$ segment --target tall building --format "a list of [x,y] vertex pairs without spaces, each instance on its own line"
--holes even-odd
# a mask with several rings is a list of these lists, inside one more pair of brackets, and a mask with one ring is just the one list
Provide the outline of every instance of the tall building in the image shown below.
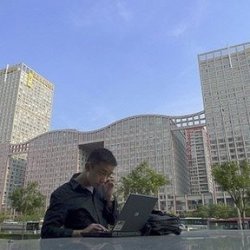
[[182,130],[185,136],[186,146],[186,150],[189,171],[190,181],[190,195],[197,195],[207,193],[213,194],[213,186],[211,172],[211,162],[210,147],[209,140],[206,128],[206,121],[204,111],[200,112],[188,115],[171,117],[177,126],[178,127],[174,129]]
[[18,65],[8,66],[4,69],[0,70],[0,143],[10,142],[11,143],[20,143],[25,142],[32,138],[49,130],[52,110],[53,86],[49,81],[24,64],[16,64]]
[[205,125],[200,127],[190,128],[185,130],[186,140],[186,150],[188,158],[188,162],[190,175],[190,193],[193,195],[198,195],[204,193],[213,193],[213,186],[211,170],[210,152],[209,141],[207,131]]
[[[24,180],[27,161],[27,153],[20,154],[19,151],[24,149],[22,143],[48,131],[50,124],[52,110],[53,86],[49,81],[24,64],[16,64],[18,65],[8,66],[4,69],[0,70],[0,148],[4,149],[0,155],[2,159],[0,166],[0,183],[1,203],[6,205],[9,196],[15,188],[24,184]],[[18,147],[14,146],[14,152],[10,156],[9,153],[13,151],[11,145],[19,143]]]
[[223,161],[250,159],[250,43],[238,45],[198,55],[199,61],[201,82],[206,119],[208,131],[210,138],[212,159],[212,163],[225,162]]
[[[250,160],[250,43],[246,43],[213,51],[198,55],[200,74],[207,127],[210,140],[211,152],[211,163],[214,164],[232,160],[239,161],[246,159]],[[216,190],[219,191],[219,186]]]

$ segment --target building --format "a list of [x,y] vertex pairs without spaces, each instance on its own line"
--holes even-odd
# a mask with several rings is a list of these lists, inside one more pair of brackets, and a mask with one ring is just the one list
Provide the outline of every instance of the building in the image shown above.
[[247,43],[206,53],[198,56],[199,60],[200,73],[205,111],[207,127],[210,138],[211,148],[212,164],[226,161],[250,159],[250,43]]
[[207,131],[205,126],[198,127],[186,129],[185,128],[186,144],[186,150],[188,158],[188,162],[190,175],[190,193],[193,195],[197,195],[207,193],[213,193],[213,186],[211,170],[210,149],[208,136]]
[[[91,150],[97,147],[106,147],[112,150],[118,161],[119,167],[117,167],[116,176],[118,183],[122,176],[126,175],[141,162],[146,161],[155,169],[160,173],[168,177],[170,184],[162,188],[159,193],[159,206],[163,209],[174,209],[174,204],[170,203],[175,195],[189,194],[189,172],[185,150],[185,138],[184,133],[180,130],[175,130],[177,127],[171,117],[154,115],[142,115],[127,118],[113,123],[104,128],[95,131],[87,132],[81,132],[74,130],[51,131],[38,136],[22,144],[5,144],[0,155],[5,163],[9,163],[14,160],[17,154],[26,155],[26,166],[25,183],[32,181],[38,181],[41,192],[46,195],[48,204],[50,195],[55,188],[67,181],[74,173],[82,170],[85,163],[86,157]],[[8,193],[2,199],[2,207],[8,207]],[[5,172],[9,166],[5,164]],[[24,164],[24,162],[20,162],[17,164]]]
[[213,194],[213,185],[211,171],[210,151],[210,147],[208,135],[206,129],[206,121],[204,111],[200,112],[183,116],[179,116],[171,117],[177,126],[178,127],[174,129],[181,129],[185,135],[186,151],[188,163],[189,172],[190,180],[190,195],[198,195],[208,193]]
[[[4,149],[1,156],[4,158],[0,165],[0,183],[2,204],[6,204],[6,200],[10,194],[16,187],[24,185],[25,172],[27,161],[27,153],[21,154],[17,151],[22,148],[22,144],[35,137],[48,131],[49,130],[52,110],[52,102],[54,85],[23,63],[18,65],[8,66],[0,71],[0,148]],[[9,158],[8,154],[13,151],[9,145],[18,144],[17,149]],[[4,154],[8,152],[6,156]]]
[[[211,154],[211,164],[221,163],[234,160],[239,161],[246,159],[250,160],[250,43],[246,43],[213,51],[198,55],[199,66],[206,120],[206,124],[210,140]],[[216,186],[217,196],[221,189]]]
[[[26,155],[26,162],[16,162],[16,164],[22,164],[26,166],[25,182],[34,181],[38,182],[40,190],[46,197],[47,204],[48,204],[51,193],[59,186],[70,179],[73,174],[82,170],[84,166],[87,156],[92,149],[99,147],[105,147],[110,149],[116,157],[118,162],[116,177],[118,184],[121,177],[126,175],[139,164],[146,161],[158,172],[166,176],[170,180],[170,184],[162,188],[159,193],[159,207],[164,210],[171,210],[176,211],[177,196],[186,197],[190,192],[190,186],[194,185],[189,176],[191,168],[187,156],[187,142],[185,129],[201,129],[205,124],[204,111],[183,117],[177,116],[145,115],[136,116],[123,119],[98,130],[87,132],[82,132],[74,130],[67,130],[53,131],[42,134],[22,144],[6,144],[2,151],[3,162],[10,163],[18,155]],[[205,161],[199,160],[199,163],[195,162],[196,169],[200,168],[204,171],[207,166]],[[207,179],[199,182],[200,187],[196,187],[196,189],[206,191],[202,185],[209,185]],[[2,198],[2,207],[8,206],[8,193]],[[206,152],[203,147],[199,154]],[[197,148],[200,142],[196,141]],[[207,186],[207,192],[211,191]],[[6,165],[6,172],[9,166]]]
[[0,143],[10,142],[11,143],[20,143],[25,142],[49,130],[52,110],[53,86],[49,81],[24,64],[16,64],[18,65],[8,66],[4,69],[0,70]]

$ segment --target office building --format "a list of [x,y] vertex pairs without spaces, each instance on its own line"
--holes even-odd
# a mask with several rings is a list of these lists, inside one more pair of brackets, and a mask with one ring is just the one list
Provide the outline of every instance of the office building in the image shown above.
[[[22,144],[35,137],[48,131],[50,124],[52,110],[53,84],[24,64],[22,63],[12,66],[8,66],[0,71],[0,147],[4,150],[0,153],[2,158],[0,166],[0,178],[1,198],[2,204],[6,204],[6,200],[16,187],[23,186],[27,161],[27,153],[20,154],[18,150],[22,148]],[[9,153],[12,152],[12,145],[18,144],[17,151],[10,156]]]
[[[167,177],[170,181],[169,185],[162,187],[158,194],[159,202],[158,204],[161,209],[176,211],[176,197],[190,194],[190,187],[191,185],[189,175],[190,169],[187,156],[185,129],[197,128],[204,127],[205,123],[204,111],[194,114],[183,117],[177,116],[143,115],[126,118],[94,131],[86,132],[81,132],[74,130],[64,130],[47,132],[32,139],[22,144],[7,145],[3,148],[3,152],[10,151],[3,161],[7,162],[17,154],[27,155],[26,166],[25,183],[32,181],[38,182],[40,191],[46,196],[46,202],[48,206],[50,194],[59,186],[70,179],[73,174],[83,170],[86,158],[91,150],[98,147],[105,147],[111,149],[118,161],[118,166],[116,169],[116,179],[118,183],[121,177],[125,176],[139,164],[146,161],[158,172]],[[9,202],[6,195],[2,203],[3,208]],[[200,167],[205,168],[204,163],[200,160],[199,164],[196,168]],[[24,162],[19,162],[19,164],[24,164]]]
[[[222,163],[228,161],[241,161],[246,159],[250,160],[250,42],[205,53],[198,55],[199,66],[206,120],[206,124],[210,140],[211,154],[211,164]],[[221,190],[217,185],[217,193]]]
[[[141,115],[127,118],[113,123],[104,128],[90,132],[81,132],[74,130],[51,131],[38,136],[30,140],[23,144],[16,144],[7,146],[3,148],[3,152],[9,151],[8,155],[5,154],[4,162],[9,162],[14,155],[19,154],[27,154],[25,182],[34,181],[38,181],[40,190],[46,197],[48,203],[51,192],[60,185],[69,180],[73,173],[82,171],[87,156],[92,149],[99,147],[106,147],[112,150],[118,161],[118,166],[116,169],[116,178],[118,182],[122,176],[126,175],[139,164],[146,161],[158,172],[164,175],[170,180],[170,184],[162,188],[159,193],[159,206],[163,209],[174,209],[173,204],[169,203],[168,199],[172,200],[172,196],[189,193],[189,173],[185,149],[185,138],[184,133],[180,130],[171,130],[177,127],[171,118],[167,116],[147,115]],[[2,206],[8,206],[8,195],[2,201]],[[23,162],[18,163],[23,165]]]
[[24,64],[16,64],[18,65],[8,66],[0,71],[0,143],[10,142],[11,143],[21,143],[33,138],[40,134],[47,132],[49,130],[52,110],[53,86],[50,82],[30,68]]
[[199,55],[200,74],[208,133],[210,137],[211,149],[212,163],[220,163],[225,161],[250,159],[250,43],[246,43],[214,51]]

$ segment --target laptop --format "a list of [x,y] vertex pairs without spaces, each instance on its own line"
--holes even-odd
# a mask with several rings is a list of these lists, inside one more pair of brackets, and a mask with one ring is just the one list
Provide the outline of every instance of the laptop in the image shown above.
[[138,194],[130,194],[118,217],[118,218],[112,230],[107,232],[98,232],[82,233],[81,235],[84,237],[120,237],[125,236],[129,237],[142,235],[140,231],[148,220],[149,216],[153,209],[157,201],[156,197]]

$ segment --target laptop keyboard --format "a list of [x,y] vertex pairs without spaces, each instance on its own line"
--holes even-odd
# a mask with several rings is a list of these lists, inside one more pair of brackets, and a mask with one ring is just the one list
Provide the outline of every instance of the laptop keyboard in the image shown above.
[[81,233],[82,238],[83,237],[128,237],[137,236],[141,236],[141,233],[139,232],[133,232],[117,231],[109,232],[111,231],[107,232],[97,232]]

